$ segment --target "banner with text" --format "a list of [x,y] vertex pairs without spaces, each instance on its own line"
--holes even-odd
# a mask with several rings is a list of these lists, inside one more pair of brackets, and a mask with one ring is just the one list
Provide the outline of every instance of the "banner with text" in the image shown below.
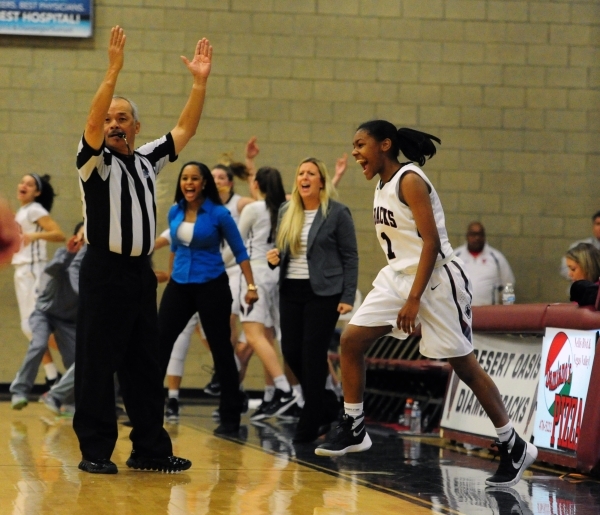
[[[503,399],[510,418],[516,430],[527,440],[533,431],[533,420],[540,368],[542,347],[542,338],[538,336],[500,335],[481,333],[473,333],[474,353],[483,369],[488,373],[497,386]],[[446,398],[440,427],[493,438],[497,436],[493,425],[472,391],[453,372]]]
[[537,411],[534,428],[534,443],[539,447],[570,453],[576,452],[595,353],[598,331],[583,331],[567,329],[546,328],[543,344],[542,359],[537,402]]
[[91,37],[93,32],[92,14],[93,6],[93,0],[40,0],[32,1],[10,0],[0,0],[0,34],[43,36],[86,38]]

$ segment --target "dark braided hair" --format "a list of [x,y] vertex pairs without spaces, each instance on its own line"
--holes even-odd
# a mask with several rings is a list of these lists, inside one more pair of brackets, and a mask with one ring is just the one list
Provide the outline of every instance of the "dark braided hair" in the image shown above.
[[270,215],[271,227],[269,239],[269,243],[274,242],[279,208],[286,199],[286,195],[284,189],[280,172],[276,168],[270,167],[262,167],[256,172],[255,179],[261,192],[265,195],[265,202]]
[[390,152],[396,159],[400,152],[411,161],[417,162],[420,166],[424,165],[427,159],[433,157],[437,151],[433,141],[441,145],[441,140],[435,136],[409,128],[402,128],[398,129],[390,122],[383,120],[372,120],[361,124],[356,131],[362,130],[368,133],[375,139],[380,142],[386,139],[390,139],[392,145]]

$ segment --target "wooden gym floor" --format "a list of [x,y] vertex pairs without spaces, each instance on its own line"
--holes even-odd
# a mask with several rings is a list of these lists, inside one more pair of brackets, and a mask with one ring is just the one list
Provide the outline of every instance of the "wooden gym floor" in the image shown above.
[[180,425],[166,425],[174,442],[175,454],[191,459],[194,466],[184,474],[170,475],[129,470],[125,465],[130,449],[127,427],[120,424],[120,435],[113,458],[120,472],[111,476],[86,474],[77,470],[80,455],[70,419],[55,416],[41,404],[33,402],[21,411],[12,410],[8,401],[0,402],[0,515],[83,514],[87,515],[122,514],[142,515],[227,514],[328,515],[397,513],[404,514],[444,513],[474,515],[485,514],[584,515],[600,513],[600,482],[593,478],[569,475],[544,466],[535,466],[514,489],[486,492],[484,480],[497,468],[484,451],[467,451],[449,446],[437,438],[400,437],[393,431],[377,426],[368,429],[374,443],[370,451],[334,459],[314,456],[314,445],[292,445],[293,424],[284,424],[274,420],[252,425],[245,415],[240,438],[230,440],[214,437],[212,431],[216,425],[211,416],[214,406],[191,403],[183,407]]

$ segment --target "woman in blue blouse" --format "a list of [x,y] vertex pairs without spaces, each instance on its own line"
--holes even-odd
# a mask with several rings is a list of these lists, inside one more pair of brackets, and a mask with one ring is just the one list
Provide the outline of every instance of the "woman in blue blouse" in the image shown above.
[[216,372],[221,379],[220,423],[214,434],[236,433],[239,429],[243,398],[239,390],[238,374],[230,341],[230,320],[232,297],[220,249],[222,238],[229,244],[246,280],[247,288],[245,299],[250,305],[258,299],[257,289],[254,282],[248,255],[236,225],[229,211],[223,206],[211,172],[202,162],[188,162],[183,166],[179,175],[175,197],[175,203],[169,211],[168,218],[171,240],[171,277],[162,296],[159,311],[159,332],[162,368],[165,375],[171,352],[175,341],[193,314],[198,312],[213,358]]

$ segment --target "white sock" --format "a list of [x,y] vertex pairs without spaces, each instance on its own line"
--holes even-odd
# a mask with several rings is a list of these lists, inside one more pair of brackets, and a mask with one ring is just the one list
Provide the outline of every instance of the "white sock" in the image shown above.
[[363,412],[364,403],[348,403],[344,402],[344,409],[345,413],[353,418],[357,418],[361,416]]
[[236,363],[237,371],[239,372],[241,369],[241,362],[237,355],[234,354],[234,359]]
[[58,371],[54,363],[52,361],[51,363],[45,364],[44,367],[45,375],[47,379],[51,381],[56,379],[58,376]]
[[275,390],[275,386],[273,385],[266,385],[264,391],[263,397],[263,401],[268,402],[269,402],[273,399]]
[[516,439],[516,431],[515,433],[511,420],[504,426],[499,428],[495,428],[499,441],[503,443],[507,442],[508,446],[508,450],[511,451]]
[[291,391],[291,389],[288,381],[284,374],[281,374],[281,375],[273,378],[273,381],[276,388],[281,390],[287,393]]
[[172,398],[178,399],[179,397],[179,389],[168,389],[168,397],[169,399]]
[[296,399],[296,404],[301,408],[303,408],[304,404],[304,400],[303,395],[302,388],[300,384],[297,384],[292,386],[292,390]]

